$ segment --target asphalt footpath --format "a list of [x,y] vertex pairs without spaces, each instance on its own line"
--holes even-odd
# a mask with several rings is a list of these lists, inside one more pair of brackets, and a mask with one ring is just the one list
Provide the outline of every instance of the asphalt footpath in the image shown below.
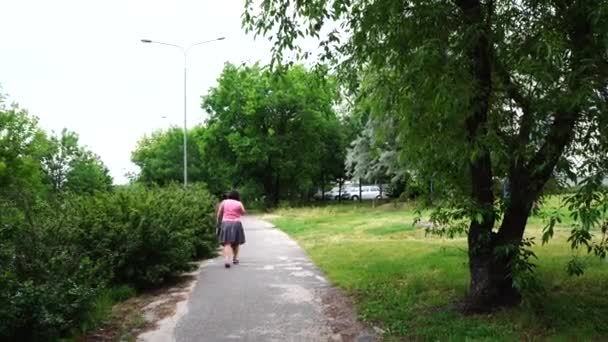
[[242,218],[247,242],[241,247],[240,264],[225,269],[222,256],[205,262],[197,277],[197,282],[188,299],[187,312],[178,321],[173,332],[176,342],[260,341],[326,341],[339,340],[332,334],[328,321],[323,312],[322,294],[329,286],[322,274],[311,262],[299,246],[284,233],[276,229],[269,223],[254,217],[249,216]]

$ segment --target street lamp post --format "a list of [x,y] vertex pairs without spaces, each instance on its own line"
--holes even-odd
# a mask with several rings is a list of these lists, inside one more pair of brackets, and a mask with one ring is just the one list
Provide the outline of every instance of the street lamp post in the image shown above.
[[187,156],[187,54],[190,49],[195,46],[216,41],[224,40],[226,37],[220,37],[215,39],[204,41],[192,44],[186,47],[179,46],[174,44],[155,41],[148,39],[141,39],[141,43],[152,43],[170,46],[180,49],[182,53],[184,58],[183,79],[183,107],[184,115],[183,148],[184,152],[183,157],[183,177],[184,187],[186,187],[188,182],[187,169],[188,165]]

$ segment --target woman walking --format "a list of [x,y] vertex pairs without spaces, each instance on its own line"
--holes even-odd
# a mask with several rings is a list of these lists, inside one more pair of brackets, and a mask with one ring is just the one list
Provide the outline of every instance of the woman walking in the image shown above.
[[245,236],[241,220],[241,216],[246,213],[243,205],[240,201],[240,197],[238,191],[230,191],[227,196],[227,198],[221,202],[218,209],[217,218],[220,227],[219,234],[219,239],[220,243],[223,247],[223,251],[225,260],[225,267],[230,269],[230,260],[235,265],[239,263],[238,255],[239,251],[239,246],[245,243]]

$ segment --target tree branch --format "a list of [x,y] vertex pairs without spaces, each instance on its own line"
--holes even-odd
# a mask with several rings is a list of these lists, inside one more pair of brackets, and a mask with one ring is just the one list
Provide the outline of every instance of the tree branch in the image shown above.
[[488,115],[492,90],[492,74],[491,51],[489,37],[489,27],[483,25],[485,21],[480,0],[455,0],[455,3],[462,9],[464,22],[468,27],[473,29],[470,44],[466,52],[470,60],[469,66],[472,79],[475,83],[474,94],[470,103],[470,112],[465,120],[467,136],[473,158],[470,163],[471,189],[471,197],[481,210],[483,218],[482,222],[472,221],[469,233],[469,246],[477,248],[478,242],[483,240],[491,230],[494,225],[495,217],[493,210],[494,195],[492,189],[492,162],[491,155],[487,147],[479,138],[487,135],[488,129]]
[[[565,107],[556,110],[554,121],[541,148],[534,156],[527,167],[531,176],[533,191],[538,193],[549,177],[567,145],[570,143],[574,135],[574,129],[577,122],[582,114],[579,103],[575,102]],[[581,19],[578,15],[572,18],[573,22],[573,28],[569,33],[571,45],[572,57],[571,81],[565,94],[565,98],[577,99],[576,93],[580,91],[587,77],[595,71],[586,66],[584,61],[593,58],[589,55],[594,51],[589,48],[593,46],[592,39],[592,30],[589,22]],[[559,8],[564,11],[568,8]]]
[[532,128],[534,122],[533,118],[532,103],[521,91],[521,87],[513,80],[510,74],[502,64],[495,60],[494,67],[497,74],[502,82],[506,86],[507,94],[521,108],[522,112],[522,116],[520,122],[520,127],[518,135],[518,144],[522,146],[526,145],[529,141]]
[[575,124],[581,114],[577,109],[569,112],[559,112],[555,114],[555,119],[545,140],[541,148],[530,161],[526,167],[529,171],[532,179],[532,184],[535,188],[534,191],[539,191],[545,181],[550,175],[563,152],[566,146],[572,140]]

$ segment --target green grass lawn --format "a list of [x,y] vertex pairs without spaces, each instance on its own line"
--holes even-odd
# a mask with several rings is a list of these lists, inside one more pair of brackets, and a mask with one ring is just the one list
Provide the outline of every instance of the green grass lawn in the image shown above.
[[[361,318],[385,329],[385,340],[435,340],[446,341],[480,340],[495,341],[544,340],[569,341],[608,340],[608,262],[591,257],[585,258],[588,267],[582,277],[571,277],[566,274],[565,267],[572,254],[566,241],[569,231],[567,218],[556,230],[554,239],[547,245],[540,245],[543,220],[539,217],[530,218],[527,236],[534,236],[539,244],[533,248],[539,258],[537,271],[548,294],[540,306],[521,305],[517,308],[486,315],[463,316],[453,305],[465,297],[468,284],[468,267],[466,253],[466,237],[448,239],[426,236],[424,230],[413,226],[414,210],[408,206],[387,204],[376,208],[365,205],[350,204],[314,208],[280,209],[265,217],[297,240],[315,262],[326,274],[333,284],[344,289],[355,298]],[[543,212],[559,207],[559,198],[552,198],[544,204]]]

